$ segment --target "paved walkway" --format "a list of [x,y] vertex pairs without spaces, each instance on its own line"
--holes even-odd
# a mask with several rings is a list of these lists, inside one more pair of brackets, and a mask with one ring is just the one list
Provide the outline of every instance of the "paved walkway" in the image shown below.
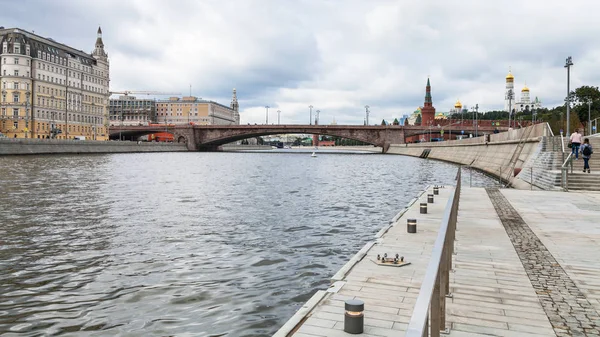
[[[512,190],[503,190],[502,193],[511,204],[519,213],[523,220],[544,246],[560,268],[559,274],[564,274],[561,278],[559,284],[567,286],[567,291],[557,289],[549,294],[553,300],[562,295],[562,304],[554,307],[556,313],[566,321],[566,325],[574,336],[587,334],[593,336],[600,335],[600,193],[559,193],[537,192],[520,193]],[[568,308],[571,315],[564,314]]]
[[[463,187],[458,217],[456,251],[450,287],[453,297],[447,301],[447,327],[451,327],[451,337],[493,336],[522,337],[563,336],[600,336],[600,194],[510,190],[491,190]],[[345,277],[342,288],[326,296],[295,332],[294,336],[353,336],[343,332],[343,300],[357,298],[365,301],[365,336],[403,336],[421,284],[447,199],[453,189],[442,189],[434,205],[429,204],[429,215],[418,215],[419,201],[384,235],[382,241],[371,248],[364,259],[357,263]],[[399,268],[377,266],[372,260],[386,252],[390,255],[397,253],[405,256],[413,265]],[[406,218],[417,218],[419,222],[419,234],[406,234]]]
[[[440,195],[435,197],[435,204],[428,204],[428,214],[419,214],[419,202],[427,202],[427,194],[423,194],[420,198],[383,237],[381,241],[373,246],[364,258],[353,267],[343,280],[346,284],[336,293],[331,293],[312,311],[308,318],[292,336],[298,337],[331,336],[354,336],[343,331],[344,311],[344,300],[356,298],[363,300],[365,304],[365,325],[363,337],[382,336],[399,337],[403,335],[412,314],[413,309],[437,234],[448,197],[454,192],[453,188],[440,189]],[[411,262],[409,266],[399,267],[380,266],[375,263],[377,254],[385,254],[392,256],[397,253],[405,257],[405,261]],[[418,219],[418,232],[414,234],[407,234],[406,221],[409,217]],[[428,193],[432,193],[431,188]]]
[[554,335],[552,327],[537,297],[536,293],[518,256],[485,190],[481,188],[464,188],[461,195],[456,238],[455,272],[451,274],[451,291],[454,297],[448,303],[448,321],[452,323],[451,336],[481,336],[479,335],[537,337]]

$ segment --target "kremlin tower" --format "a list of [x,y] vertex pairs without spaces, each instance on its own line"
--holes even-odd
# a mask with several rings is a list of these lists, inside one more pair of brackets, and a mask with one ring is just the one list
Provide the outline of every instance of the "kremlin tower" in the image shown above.
[[432,104],[431,88],[429,79],[428,77],[426,88],[426,94],[423,108],[421,110],[421,125],[429,125],[429,123],[433,123],[435,116],[435,109]]

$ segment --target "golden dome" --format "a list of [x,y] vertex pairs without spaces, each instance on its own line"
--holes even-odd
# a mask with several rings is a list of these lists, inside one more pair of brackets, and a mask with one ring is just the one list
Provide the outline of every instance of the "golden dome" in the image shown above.
[[454,107],[458,109],[462,108],[462,104],[458,99],[457,101],[454,106]]
[[528,87],[525,85],[521,91],[522,92],[529,92],[530,91]]

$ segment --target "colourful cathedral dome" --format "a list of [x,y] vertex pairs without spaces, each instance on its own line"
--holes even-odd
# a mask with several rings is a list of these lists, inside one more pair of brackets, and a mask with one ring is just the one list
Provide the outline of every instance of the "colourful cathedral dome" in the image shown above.
[[458,99],[454,106],[457,110],[458,109],[462,108],[462,104]]
[[527,86],[526,84],[521,91],[524,92],[529,92],[530,91],[528,87]]

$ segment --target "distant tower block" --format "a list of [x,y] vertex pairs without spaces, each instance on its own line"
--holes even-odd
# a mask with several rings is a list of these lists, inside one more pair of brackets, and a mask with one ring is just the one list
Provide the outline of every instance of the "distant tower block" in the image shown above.
[[429,123],[433,123],[435,116],[435,111],[436,111],[432,104],[431,88],[429,79],[428,77],[426,88],[426,94],[423,108],[421,110],[421,125],[429,125]]

